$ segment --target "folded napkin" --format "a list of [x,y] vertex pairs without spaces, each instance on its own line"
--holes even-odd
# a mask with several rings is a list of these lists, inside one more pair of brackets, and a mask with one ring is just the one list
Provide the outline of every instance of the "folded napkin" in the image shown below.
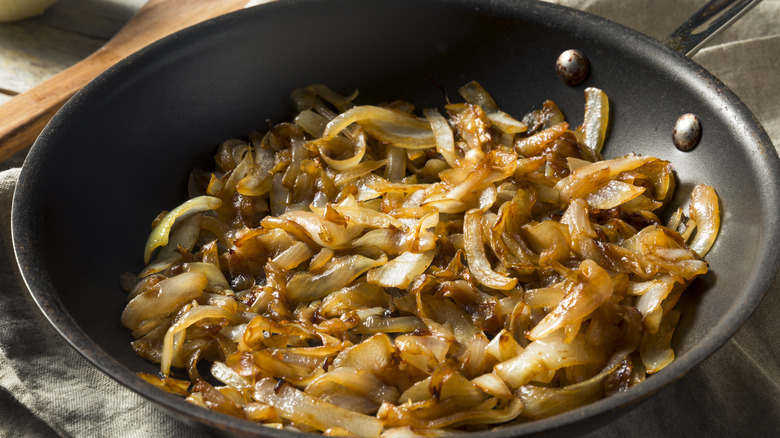
[[[0,172],[0,297],[0,437],[56,436],[98,437],[198,437],[207,435],[169,417],[143,398],[120,385],[98,370],[67,345],[40,313],[24,286],[15,263],[10,234],[10,206],[19,168]],[[780,281],[776,279],[761,305],[740,331],[721,349],[678,382],[666,388],[613,422],[585,436],[592,438],[615,437],[727,436],[763,437],[780,435],[780,345],[776,337],[780,332]],[[780,90],[775,77],[780,69],[780,1],[765,1],[693,58],[731,87],[755,113],[776,145],[780,145]],[[661,39],[670,33],[682,20],[700,7],[703,2],[698,0],[629,0],[558,0],[553,2],[592,12]]]

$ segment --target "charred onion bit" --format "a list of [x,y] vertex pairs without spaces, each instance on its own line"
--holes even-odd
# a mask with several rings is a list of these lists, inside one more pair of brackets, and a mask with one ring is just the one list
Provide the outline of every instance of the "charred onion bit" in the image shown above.
[[[552,101],[518,119],[507,113],[476,81],[459,88],[463,101],[419,112],[402,100],[374,106],[355,106],[356,93],[345,97],[319,84],[293,91],[296,119],[219,145],[213,171],[194,170],[190,179],[191,199],[158,218],[144,250],[145,268],[122,283],[130,292],[120,322],[132,332],[135,352],[160,366],[162,378],[141,373],[143,379],[194,404],[272,427],[321,432],[333,436],[431,436],[547,417],[628,389],[669,364],[675,356],[670,341],[681,314],[673,308],[688,284],[709,268],[702,258],[712,246],[720,226],[719,200],[711,186],[695,186],[688,211],[679,209],[664,227],[655,212],[671,199],[675,184],[671,163],[649,156],[631,155],[601,160],[608,125],[609,101],[601,89],[586,88],[584,121],[573,130]],[[202,376],[202,362],[210,363],[210,376]]]

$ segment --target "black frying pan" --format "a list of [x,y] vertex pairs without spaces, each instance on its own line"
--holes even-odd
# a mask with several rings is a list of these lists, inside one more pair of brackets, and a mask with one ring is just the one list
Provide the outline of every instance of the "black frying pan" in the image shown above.
[[[609,157],[635,152],[673,161],[678,177],[677,204],[682,204],[695,183],[714,185],[722,200],[723,230],[708,258],[712,272],[695,282],[679,304],[684,313],[675,340],[677,359],[670,366],[629,391],[553,418],[481,434],[494,437],[554,431],[561,433],[593,429],[681,376],[721,346],[753,311],[778,269],[780,160],[764,130],[736,96],[700,66],[664,45],[624,27],[578,11],[527,1],[426,0],[338,1],[295,0],[264,5],[225,16],[191,28],[144,49],[93,81],[60,111],[34,145],[21,173],[13,205],[13,234],[17,258],[26,283],[43,312],[73,347],[113,378],[147,397],[181,420],[236,434],[290,435],[192,406],[139,380],[135,371],[157,372],[156,367],[137,357],[129,346],[130,334],[118,324],[126,296],[117,286],[120,271],[140,271],[143,245],[153,216],[184,201],[187,174],[195,164],[208,164],[219,141],[265,127],[265,120],[282,121],[293,115],[288,92],[309,83],[324,83],[346,94],[358,87],[362,104],[403,98],[418,105],[441,107],[466,82],[477,79],[509,114],[521,115],[552,98],[575,126],[583,118],[583,88],[594,85],[605,90],[611,101],[611,126],[604,154]],[[563,85],[553,73],[556,56],[568,48],[579,48],[590,60],[591,72],[584,84],[574,87]],[[700,145],[685,154],[672,147],[671,130],[678,115],[694,112],[704,124]]]

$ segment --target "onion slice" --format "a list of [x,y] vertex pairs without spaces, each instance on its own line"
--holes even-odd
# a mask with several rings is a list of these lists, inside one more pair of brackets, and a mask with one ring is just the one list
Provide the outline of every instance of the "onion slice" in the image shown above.
[[151,288],[137,295],[130,301],[122,312],[121,321],[124,326],[133,330],[137,329],[142,321],[169,315],[183,304],[200,296],[206,287],[208,280],[205,274],[197,272],[188,272],[161,281]]
[[696,234],[688,246],[700,256],[703,257],[713,245],[719,231],[720,225],[720,220],[719,199],[713,188],[705,185],[700,184],[695,186],[691,194],[690,217],[695,221],[697,228]]
[[420,253],[417,253],[408,251],[404,252],[380,267],[368,271],[367,276],[367,282],[385,287],[406,288],[415,278],[424,273],[431,263],[435,255],[435,250],[431,250]]
[[602,148],[606,137],[606,133],[609,117],[609,102],[605,93],[600,89],[593,87],[585,88],[585,111],[583,123],[578,129],[582,132],[583,142],[584,146],[596,157],[600,154]]
[[222,319],[232,319],[235,314],[219,306],[194,306],[179,316],[167,331],[164,337],[160,368],[163,375],[167,377],[170,373],[172,361],[177,358],[182,347],[181,334],[189,327],[202,320],[211,318]]
[[589,259],[581,262],[579,269],[583,274],[585,281],[577,285],[569,291],[553,310],[544,317],[531,331],[528,336],[530,340],[538,340],[567,325],[578,323],[609,299],[612,294],[612,281],[607,271],[595,262]]
[[368,133],[382,141],[407,149],[427,149],[436,147],[435,138],[429,122],[418,118],[412,115],[395,110],[376,106],[357,106],[341,114],[329,122],[322,137],[325,140],[329,140],[344,130],[353,123],[361,125]]
[[214,210],[218,208],[222,205],[221,199],[214,197],[204,195],[189,200],[167,213],[158,223],[154,228],[148,238],[144,252],[144,263],[148,264],[151,257],[152,251],[158,247],[167,245],[169,238],[169,234],[176,221],[197,213],[209,210]]
[[463,159],[456,150],[452,129],[446,119],[436,109],[425,109],[424,114],[430,123],[435,136],[436,148],[451,168],[461,167],[463,163]]
[[505,381],[509,387],[515,389],[527,384],[538,374],[550,370],[555,370],[565,367],[585,364],[594,360],[595,356],[593,349],[582,336],[578,336],[569,343],[564,343],[564,336],[562,331],[557,331],[545,338],[537,340],[531,343],[517,356],[504,362],[497,364],[494,368],[495,373]]
[[508,114],[501,110],[493,99],[483,87],[477,81],[472,81],[459,88],[459,92],[464,99],[470,103],[481,107],[485,112],[487,116],[494,125],[506,133],[513,134],[521,133],[527,131],[527,125],[515,119]]
[[298,390],[287,384],[280,384],[274,379],[266,378],[259,381],[254,387],[253,396],[256,400],[274,407],[280,417],[309,426],[321,431],[326,431],[332,428],[341,428],[357,436],[366,437],[378,437],[383,429],[383,423],[378,419],[367,415],[354,412],[334,405]]
[[505,290],[511,289],[516,285],[518,280],[499,273],[494,271],[486,256],[482,230],[482,212],[477,209],[473,209],[466,212],[464,219],[464,230],[465,252],[470,271],[481,284],[494,289]]
[[288,298],[294,302],[309,301],[325,297],[330,293],[345,286],[370,269],[383,264],[387,261],[386,257],[375,260],[359,255],[351,255],[338,258],[326,265],[322,273],[298,272],[287,284],[287,290]]

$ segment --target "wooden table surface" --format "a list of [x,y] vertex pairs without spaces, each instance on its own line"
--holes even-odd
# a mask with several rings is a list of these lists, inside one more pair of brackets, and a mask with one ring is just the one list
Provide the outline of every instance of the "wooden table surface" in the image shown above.
[[[59,0],[42,15],[25,20],[9,23],[0,23],[0,105],[15,95],[25,91],[81,60],[99,48],[119,30],[147,0]],[[26,150],[19,153],[0,164],[0,169],[21,166],[26,154]]]

